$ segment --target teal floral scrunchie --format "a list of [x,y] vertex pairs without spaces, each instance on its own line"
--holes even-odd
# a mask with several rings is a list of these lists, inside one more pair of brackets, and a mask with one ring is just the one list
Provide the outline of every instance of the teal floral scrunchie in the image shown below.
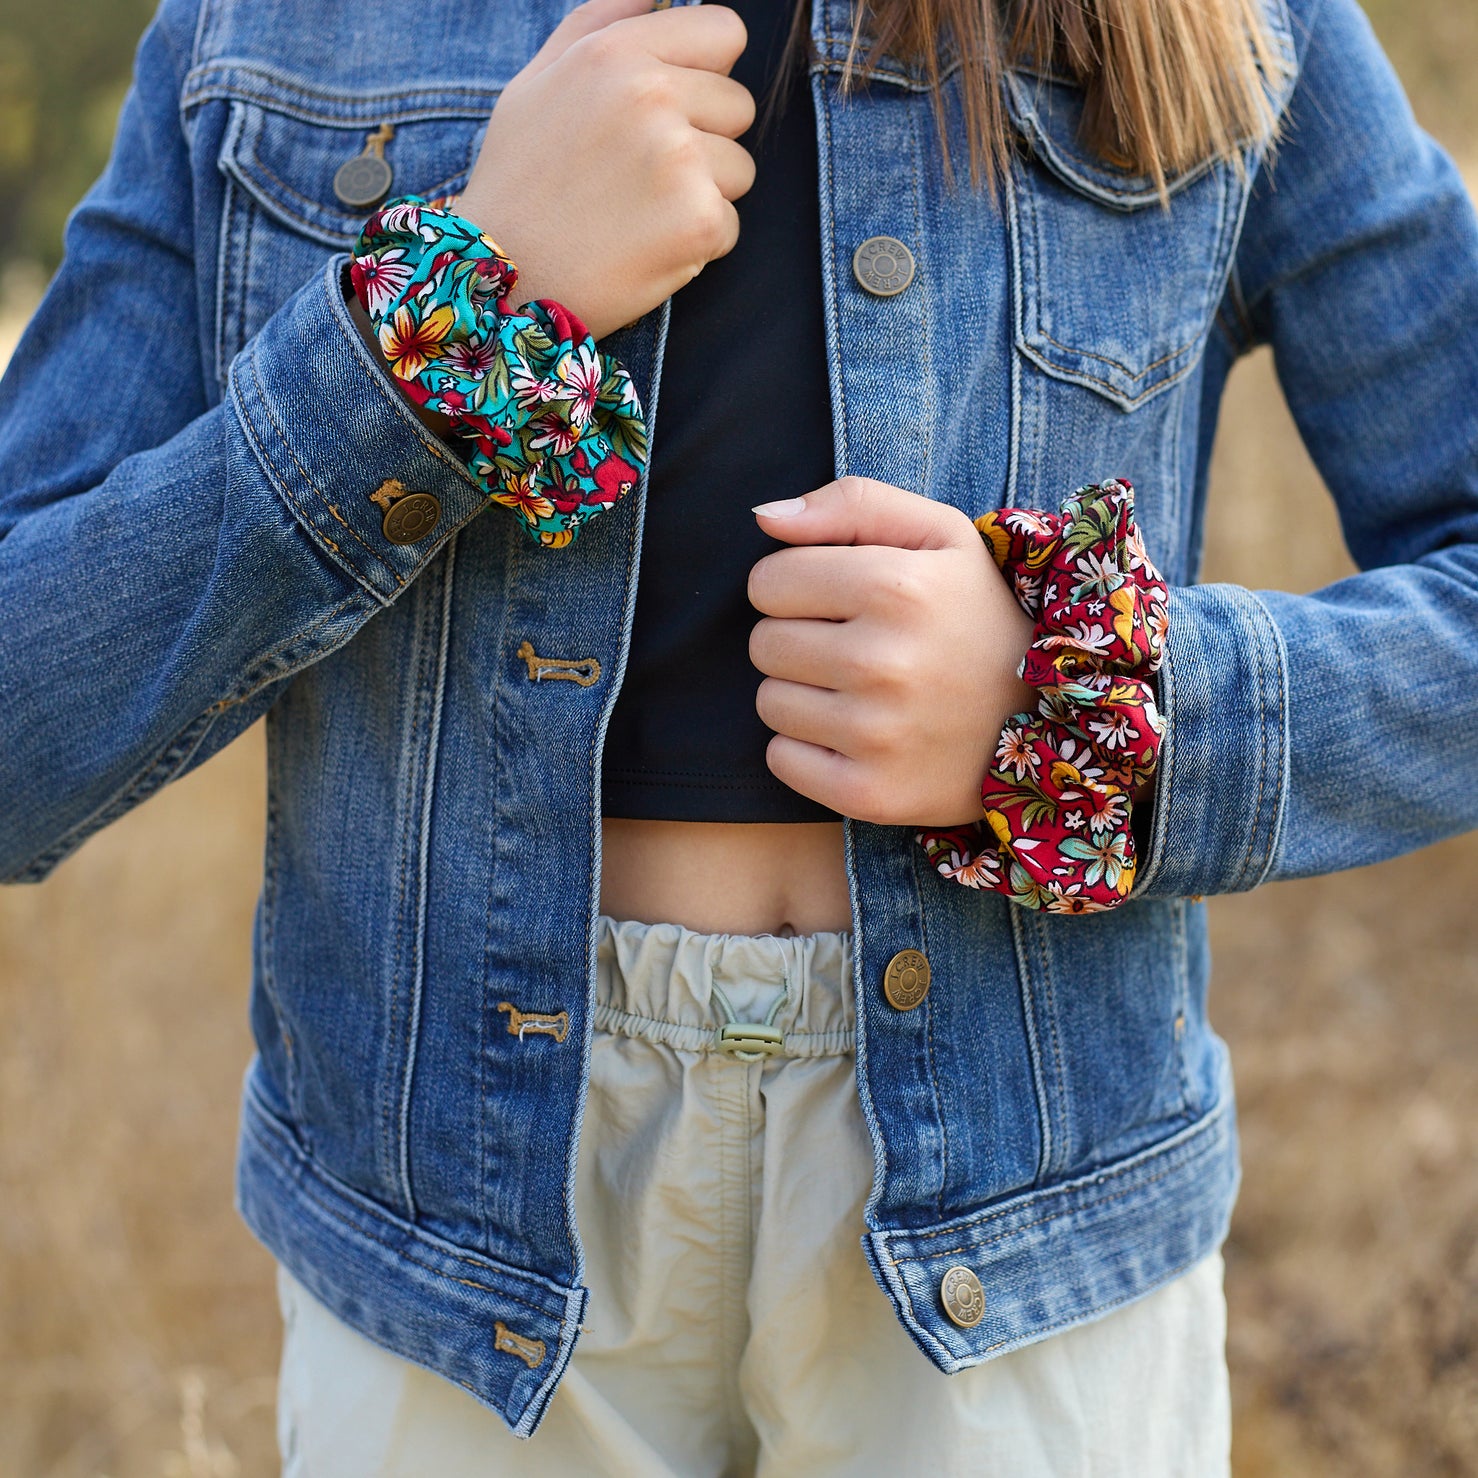
[[447,416],[464,448],[469,470],[493,500],[513,510],[529,536],[545,547],[567,547],[591,519],[608,509],[636,485],[647,460],[648,440],[640,401],[627,370],[612,356],[600,352],[581,320],[558,302],[537,299],[515,312],[506,302],[518,269],[475,223],[416,195],[389,200],[369,217],[357,241],[350,274],[390,370],[416,405]]

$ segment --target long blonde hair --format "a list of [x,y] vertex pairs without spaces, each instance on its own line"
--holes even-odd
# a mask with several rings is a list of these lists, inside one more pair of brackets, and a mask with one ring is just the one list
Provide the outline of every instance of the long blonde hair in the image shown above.
[[[921,66],[930,90],[947,173],[950,167],[945,127],[940,58],[946,41],[958,56],[972,185],[995,181],[1008,159],[1010,138],[1001,85],[1005,69],[1021,64],[1065,77],[1084,89],[1082,143],[1104,161],[1152,180],[1163,195],[1168,177],[1212,157],[1239,163],[1247,140],[1272,136],[1277,122],[1270,96],[1286,64],[1269,31],[1258,0],[856,0],[852,34],[839,85],[844,95],[883,54]],[[771,100],[782,93],[809,40],[810,0],[799,0]],[[871,46],[861,60],[863,22],[870,22]]]

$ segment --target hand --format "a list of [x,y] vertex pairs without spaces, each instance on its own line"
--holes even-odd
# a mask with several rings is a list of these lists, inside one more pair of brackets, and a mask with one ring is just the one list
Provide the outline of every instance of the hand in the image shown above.
[[751,661],[765,675],[755,701],[760,718],[776,732],[766,749],[769,769],[793,789],[849,817],[884,824],[945,828],[981,818],[980,786],[1007,717],[1035,707],[1036,693],[1016,676],[1033,630],[968,517],[958,510],[873,479],[848,476],[798,498],[755,510],[763,531],[794,546],[763,557],[751,568],[748,599],[763,614],[749,640]]
[[650,311],[736,244],[740,220],[732,202],[753,186],[755,162],[736,140],[754,122],[755,102],[748,89],[727,75],[746,45],[746,29],[736,11],[715,3],[651,12],[649,0],[588,0],[566,15],[528,64],[507,84],[496,105],[469,182],[455,207],[490,235],[520,270],[513,305],[540,298],[555,299],[576,314],[597,339]]

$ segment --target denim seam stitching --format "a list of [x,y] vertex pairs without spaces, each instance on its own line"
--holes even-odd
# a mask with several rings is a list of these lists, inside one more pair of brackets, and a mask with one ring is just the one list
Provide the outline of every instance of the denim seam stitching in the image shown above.
[[[910,92],[921,93],[928,90],[929,84],[927,79],[915,78],[902,71],[892,71],[874,65],[870,67],[857,66],[855,73],[870,79],[891,82]],[[836,59],[823,53],[810,70],[824,74],[839,73],[843,68],[845,59]],[[834,47],[841,39],[830,30],[829,21],[823,28],[822,39],[828,49]],[[940,82],[945,81],[962,67],[962,61],[956,57],[940,74]]]
[[1033,1087],[1039,1121],[1039,1147],[1034,1181],[1039,1184],[1049,1172],[1055,1151],[1055,1144],[1041,1044],[1036,1015],[1037,1010],[1031,965],[1028,957],[1029,943],[1026,937],[1027,921],[1025,911],[1008,905],[1008,918],[1011,930],[1018,985],[1027,1037],[1028,1053],[1032,1069]]
[[1034,911],[1027,920],[1036,945],[1040,960],[1040,975],[1042,990],[1042,1007],[1047,1017],[1054,1069],[1050,1092],[1055,1102],[1061,1130],[1061,1146],[1054,1144],[1054,1154],[1067,1154],[1066,1134],[1071,1120],[1071,1106],[1068,1095],[1066,1068],[1059,1030],[1056,1006],[1050,931],[1046,917]]
[[192,46],[190,71],[181,81],[181,107],[183,111],[183,98],[190,85],[190,78],[201,64],[207,48],[208,39],[214,26],[219,5],[219,0],[202,0],[197,19]]
[[[1042,1199],[1077,1193],[1080,1198],[1074,1205],[979,1242],[968,1242],[955,1247],[930,1251],[929,1258],[959,1255],[975,1247],[989,1246],[1023,1231],[1080,1211],[1092,1210],[1119,1200],[1143,1186],[1153,1185],[1212,1151],[1211,1132],[1219,1127],[1228,1107],[1225,1099],[1189,1132],[1183,1131],[1171,1144],[1151,1148],[1149,1153],[1135,1156],[1129,1164],[1093,1175],[1092,1185],[1103,1185],[1134,1175],[1162,1155],[1175,1161],[1145,1179],[1135,1179],[1133,1184],[1108,1196],[1090,1197],[1089,1187],[1070,1182],[1041,1192]],[[968,1228],[956,1226],[929,1231],[906,1233],[909,1240],[922,1241],[937,1237],[962,1235]],[[1006,1207],[983,1215],[969,1224],[970,1231],[1011,1215],[1016,1208]],[[921,1255],[891,1258],[895,1266],[907,1261],[921,1261]],[[899,1234],[889,1234],[889,1243]]]
[[[443,1280],[476,1289],[528,1309],[542,1318],[553,1320],[562,1328],[566,1321],[524,1298],[489,1284],[441,1270],[397,1247],[368,1229],[359,1225],[344,1212],[322,1198],[307,1175],[297,1177],[293,1193],[302,1197],[355,1235],[363,1237],[395,1256]],[[444,1251],[441,1255],[486,1273],[503,1272],[456,1251]],[[264,1152],[275,1157],[274,1148],[264,1137],[258,1126],[248,1122],[243,1127]],[[363,1211],[367,1219],[373,1217],[373,1212]]]
[[[243,355],[252,367],[253,380],[258,380],[255,371],[255,349],[254,344],[232,361],[233,369],[229,384],[235,404],[237,422],[272,488],[285,503],[312,540],[322,547],[322,540],[306,509],[299,502],[280,469],[272,459],[252,422],[247,400],[237,367]],[[354,581],[370,595],[378,607],[387,604],[389,598],[372,583],[353,561],[345,557],[337,548],[330,550],[324,547],[325,555],[345,570]]]
[[[247,66],[218,59],[198,66],[183,80],[182,95],[188,104],[207,98],[242,98],[266,104],[284,102],[287,95],[315,99],[349,108],[363,108],[369,103],[383,101],[388,106],[408,103],[414,99],[433,100],[446,97],[464,97],[480,103],[484,98],[497,99],[502,89],[449,86],[424,87],[365,95],[358,93],[339,93],[310,86],[298,80],[262,67]],[[233,83],[230,79],[238,76],[251,79],[269,90],[253,91],[247,83]],[[211,71],[219,73],[219,80],[210,80]],[[195,72],[205,72],[204,78],[195,76]],[[370,114],[378,117],[378,110],[370,109]],[[281,89],[280,95],[269,89]]]
[[205,710],[187,723],[122,786],[13,874],[6,876],[18,878],[37,868],[48,868],[92,835],[122,815],[134,804],[155,794],[180,773],[213,727],[218,715],[210,710]]
[[[402,844],[397,849],[394,919],[394,946],[388,988],[388,1027],[400,1020],[402,987],[406,966],[406,903],[411,849],[416,845],[415,811],[420,772],[418,742],[421,720],[420,699],[426,654],[422,633],[426,600],[424,583],[418,583],[411,598],[417,610],[410,637],[416,646],[415,666],[404,674],[410,688],[406,704],[409,724],[401,749],[402,762],[408,762],[410,769],[409,784],[396,784],[396,794],[405,806]],[[387,1180],[399,1180],[401,1157],[397,1137],[401,1097],[397,1085],[396,1058],[392,1057],[389,1072],[392,1100],[379,1115],[382,1173]],[[403,1207],[407,1220],[415,1221],[414,1206],[407,1200]],[[408,1037],[408,1023],[401,1044],[403,1053]],[[377,1088],[375,1095],[378,1109],[381,1094]]]
[[[1103,1197],[1075,1206],[1053,1211],[1033,1221],[1024,1223],[983,1239],[941,1249],[933,1249],[924,1257],[906,1255],[899,1258],[890,1257],[895,1266],[983,1251],[1027,1232],[1081,1212],[1101,1210],[1160,1182],[1179,1171],[1190,1160],[1163,1169],[1154,1175]],[[933,1235],[923,1232],[920,1236]]]
[[1189,902],[1183,898],[1172,899],[1172,930],[1177,964],[1175,1008],[1181,1026],[1174,1038],[1182,1115],[1194,1113],[1189,1065],[1186,1058],[1185,1042],[1188,1030],[1189,994],[1188,944],[1186,918]]
[[1268,771],[1267,714],[1261,634],[1254,630],[1254,621],[1245,621],[1246,627],[1252,637],[1252,671],[1250,675],[1255,685],[1258,732],[1258,785],[1253,807],[1246,848],[1234,878],[1239,885],[1250,874],[1253,854],[1257,844],[1258,832],[1263,812],[1263,801]]
[[[826,272],[831,278],[830,293],[826,295],[825,308],[827,323],[828,370],[839,412],[833,428],[834,456],[840,473],[850,469],[850,429],[845,378],[840,349],[841,337],[838,308],[838,275],[835,270],[836,234],[834,220],[824,210],[822,226],[827,248]],[[824,136],[825,176],[821,184],[829,190],[834,177],[834,143],[830,100],[823,91],[822,107],[818,110],[818,126]]]
[[[1263,802],[1266,781],[1272,770],[1272,758],[1275,753],[1282,757],[1285,717],[1285,699],[1282,661],[1274,662],[1276,701],[1276,730],[1268,724],[1269,711],[1265,682],[1259,685],[1259,716],[1262,740],[1260,781],[1253,827],[1254,841],[1263,825],[1265,813]],[[1266,821],[1267,837],[1254,887],[1264,880],[1270,867],[1276,836],[1276,798],[1267,807]],[[1260,624],[1265,620],[1271,632],[1270,644],[1274,656],[1279,656],[1279,634],[1271,615],[1255,595],[1251,595],[1254,622]],[[1250,841],[1246,864],[1249,869],[1252,861],[1252,847]]]
[[[262,408],[289,457],[309,490],[315,495],[322,506],[327,509],[329,504],[322,490],[318,488],[289,440],[283,427],[276,416],[258,370],[256,352],[250,356],[250,366]],[[400,574],[388,566],[376,550],[365,541],[351,524],[344,522],[343,526],[368,557],[390,573],[398,586],[403,587],[406,582]],[[313,533],[321,540],[322,536],[315,524]]]
[[411,1036],[408,1045],[399,1125],[402,1189],[411,1217],[415,1217],[416,1209],[410,1163],[410,1120],[413,1085],[419,1050],[420,1021],[423,1001],[428,913],[430,835],[449,647],[449,636],[457,535],[447,541],[443,570],[443,587],[438,632],[436,669],[424,781],[417,883],[416,959],[413,989]]
[[[1014,170],[1008,169],[1004,171],[1005,206],[1004,221],[1007,237],[1007,256],[1009,272],[1009,303],[1012,316],[1010,326],[1014,349],[1021,338],[1024,315],[1021,278],[1020,233],[1016,202],[1017,186]],[[1000,507],[1015,506],[1019,488],[1023,403],[1021,354],[1013,351],[1010,355],[1010,401],[1009,438],[1005,500]]]
[[1049,374],[1068,381],[1100,389],[1114,399],[1133,409],[1156,397],[1185,378],[1195,366],[1193,359],[1154,384],[1132,394],[1111,381],[1082,369],[1077,369],[1054,360],[1038,349],[1028,339],[1021,344],[1023,352]]
[[918,300],[923,363],[927,372],[924,377],[925,409],[922,462],[919,474],[921,484],[927,487],[937,418],[935,412],[937,400],[929,330],[930,318],[928,308],[929,262],[932,256],[926,232],[921,204],[919,128],[923,125],[919,110],[914,108],[909,110],[912,125],[909,136],[913,218],[915,240],[920,244],[918,274],[920,287]]
[[[925,1000],[923,1031],[925,1055],[933,1096],[933,1110],[940,1136],[939,1173],[935,1201],[939,1216],[943,1217],[950,1162],[949,1118],[945,1108],[945,1096],[940,1082],[935,1044],[935,1002]],[[919,474],[921,489],[928,486],[936,402],[931,346],[929,335],[929,303],[927,291],[918,297],[921,350],[924,370],[925,412],[923,447]],[[912,106],[907,110],[911,125],[908,133],[912,215],[915,241],[919,244],[919,262],[926,263],[931,257],[921,206],[919,129],[922,125],[921,110]],[[920,847],[909,848],[911,878],[923,953],[927,959],[930,951],[928,913],[924,906],[920,872],[926,859]],[[927,268],[921,265],[922,288],[928,288]]]
[[1073,346],[1060,341],[1040,327],[1037,331],[1039,337],[1046,342],[1069,353],[1093,360],[1122,371],[1127,378],[1137,382],[1145,379],[1156,370],[1194,349],[1204,334],[1203,329],[1184,344],[1166,353],[1159,359],[1137,372],[1128,365],[1111,357]]
[[219,241],[217,247],[216,279],[215,370],[217,384],[223,392],[229,379],[229,364],[225,350],[227,303],[227,284],[232,275],[228,272],[229,248],[235,212],[235,181],[227,174],[224,182]]
[[[500,803],[508,788],[508,765],[515,746],[499,742],[507,719],[507,705],[502,696],[511,683],[506,670],[514,658],[507,655],[500,669],[495,669],[489,692],[492,767],[488,785],[489,828],[493,841],[486,895],[485,925],[478,1009],[481,1054],[478,1060],[477,1088],[479,1125],[478,1201],[480,1212],[479,1226],[484,1232],[497,1224],[491,1210],[489,1113],[487,1100],[492,1091],[490,1067],[493,1061],[489,1029],[492,1008],[489,989],[496,931],[495,918],[498,858],[496,840],[501,830]],[[523,589],[520,576],[526,540],[505,543],[504,581],[506,590]],[[511,620],[513,601],[503,601],[493,651],[507,653],[509,649],[508,627]]]
[[276,748],[269,734],[267,805],[262,912],[263,943],[258,977],[278,1019],[279,1031],[286,1053],[286,1091],[288,1104],[300,1123],[306,1120],[302,1107],[296,1052],[288,1025],[290,1019],[277,986],[275,955],[277,931],[279,814],[278,789],[276,782]]
[[[1035,1340],[1071,1324],[1086,1322],[1090,1319],[1101,1317],[1134,1302],[1143,1295],[1136,1294],[1104,1302],[1094,1302],[1087,1311],[1061,1317],[1046,1325],[1032,1325],[1031,1338]],[[1191,1270],[1203,1258],[1195,1257],[1175,1264],[1167,1271],[1167,1275],[1148,1292],[1153,1292],[1163,1287],[1173,1279]],[[1018,1337],[999,1340],[983,1347],[976,1353],[985,1355],[1017,1342]],[[910,1311],[914,1318],[918,1319],[910,1294]],[[953,1351],[949,1351],[951,1358],[958,1358]]]
[[290,663],[285,669],[263,676],[256,676],[266,665],[277,661],[294,646],[309,640],[319,630],[357,605],[361,598],[357,595],[349,595],[337,605],[330,608],[309,625],[274,648],[254,659],[247,669],[246,688],[216,702],[204,712],[212,714],[223,713],[248,701],[266,688],[303,669],[316,658],[300,663]]

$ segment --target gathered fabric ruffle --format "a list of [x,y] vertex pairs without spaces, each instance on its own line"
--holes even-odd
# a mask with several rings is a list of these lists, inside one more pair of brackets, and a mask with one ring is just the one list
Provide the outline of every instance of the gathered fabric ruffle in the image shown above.
[[390,370],[415,404],[449,418],[472,474],[495,502],[509,508],[536,543],[555,548],[569,545],[588,521],[610,508],[636,486],[648,458],[648,440],[642,409],[631,376],[615,357],[599,351],[581,319],[557,302],[537,299],[515,312],[506,300],[518,277],[516,266],[475,223],[419,196],[406,195],[387,202],[369,217],[357,241],[350,274]]
[[1168,587],[1148,557],[1134,514],[1132,485],[1122,479],[1078,489],[1056,514],[1011,508],[987,513],[974,522],[1035,628],[1020,674],[1039,694],[1037,709],[1008,719],[982,784],[983,819],[964,826],[916,833],[938,872],[968,887],[997,891],[1020,905],[1055,913],[1089,913],[1117,907],[1131,893],[1137,864],[1132,818],[1133,795],[1153,778],[1165,728],[1150,680],[1163,661],[1168,618]]

